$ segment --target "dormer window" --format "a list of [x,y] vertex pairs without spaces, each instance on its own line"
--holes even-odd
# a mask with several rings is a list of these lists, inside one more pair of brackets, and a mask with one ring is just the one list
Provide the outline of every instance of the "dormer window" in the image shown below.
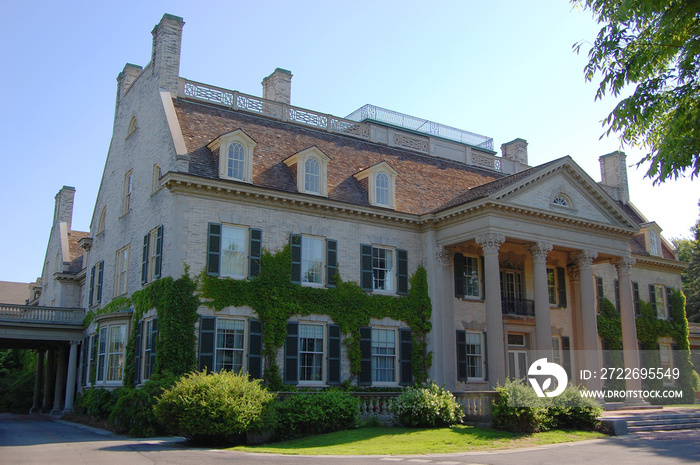
[[297,153],[283,161],[296,175],[298,192],[322,196],[327,197],[327,168],[330,158],[318,148],[314,146]]
[[653,255],[658,255],[658,241],[657,236],[655,231],[651,230],[650,232],[649,230],[649,239],[650,253]]
[[650,222],[641,225],[642,227],[641,233],[643,233],[645,237],[646,248],[649,254],[653,256],[663,256],[662,244],[661,229],[655,222]]
[[381,162],[357,173],[353,176],[367,189],[369,203],[374,206],[395,209],[395,181],[397,173],[387,162]]
[[226,179],[249,183],[253,182],[252,170],[253,152],[256,142],[239,129],[230,133],[225,134],[219,137],[210,143],[208,147],[212,152],[219,151],[219,178]]

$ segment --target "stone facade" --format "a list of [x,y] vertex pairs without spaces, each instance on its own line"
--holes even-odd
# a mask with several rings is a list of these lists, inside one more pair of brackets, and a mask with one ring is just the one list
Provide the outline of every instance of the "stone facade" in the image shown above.
[[[644,291],[651,284],[680,289],[681,266],[668,243],[659,236],[660,253],[650,254],[645,247],[646,219],[627,200],[623,153],[601,157],[604,185],[597,183],[568,156],[536,167],[527,167],[527,142],[520,138],[502,146],[502,157],[487,149],[370,122],[342,120],[290,106],[291,73],[278,69],[264,81],[266,100],[189,82],[178,75],[183,19],[166,15],[154,30],[152,62],[144,68],[128,64],[119,76],[113,136],[91,224],[89,252],[83,266],[85,278],[84,307],[94,311],[120,296],[129,296],[159,277],[178,277],[187,269],[192,276],[205,271],[212,241],[210,223],[261,231],[262,248],[275,252],[289,244],[291,234],[337,240],[337,267],[342,279],[360,284],[363,276],[362,244],[406,252],[409,276],[421,265],[426,269],[433,311],[428,343],[434,357],[430,378],[452,390],[484,390],[509,377],[523,376],[529,362],[556,351],[572,372],[597,361],[568,357],[568,349],[598,349],[595,297],[599,277],[605,296],[614,296],[616,279],[625,290],[635,283]],[[94,342],[111,331],[129,334],[130,314],[101,316],[87,330],[82,364],[95,363]],[[317,176],[325,188],[314,194],[314,172],[301,163],[284,162],[310,149],[328,164]],[[217,313],[203,306],[198,310],[201,316],[245,321],[256,318],[253,309],[228,307]],[[383,187],[377,177],[382,168],[391,176],[391,208],[381,207],[376,197]],[[328,315],[295,316],[289,321],[327,326],[334,324]],[[346,345],[341,345],[341,379],[352,379]],[[401,328],[405,321],[372,320],[372,328]],[[144,253],[153,256],[158,243],[158,273],[143,264]],[[377,385],[399,384],[397,354],[388,362],[394,381]],[[370,267],[374,282],[386,276],[378,260]],[[630,275],[611,264],[635,259]],[[98,385],[119,386],[120,380],[105,374]],[[625,294],[621,311],[628,317],[633,310]],[[237,164],[253,163],[243,168],[253,177],[237,175]],[[398,342],[375,348],[398,352]],[[626,347],[636,337],[625,327]],[[277,362],[282,367],[285,355],[281,347]],[[326,373],[314,385],[325,386]],[[395,260],[388,267],[395,274],[398,264]],[[397,295],[395,281],[387,293]],[[57,249],[50,241],[48,256]],[[326,344],[320,355],[328,357]]]

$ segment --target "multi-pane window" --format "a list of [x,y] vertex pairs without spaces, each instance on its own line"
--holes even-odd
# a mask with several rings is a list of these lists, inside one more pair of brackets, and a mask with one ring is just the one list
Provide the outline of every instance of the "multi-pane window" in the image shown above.
[[658,255],[658,242],[657,235],[655,231],[651,230],[650,232],[649,230],[649,237],[650,253],[653,255]]
[[[107,356],[107,381],[121,381],[123,376],[124,360],[124,356],[126,341],[126,325],[113,325],[108,327],[108,341],[107,345],[108,349]],[[100,345],[102,345],[102,341],[100,341]]]
[[305,191],[309,193],[320,194],[321,192],[321,174],[320,165],[318,161],[314,158],[308,158],[304,164],[305,176]]
[[323,380],[324,333],[324,329],[323,325],[309,324],[299,324],[299,381],[304,381],[319,382]]
[[219,318],[216,323],[216,371],[230,371],[239,372],[243,369],[244,352],[245,320]]
[[375,329],[373,328],[371,332],[371,357],[372,383],[392,383],[396,381],[396,331],[387,329]]
[[247,228],[228,226],[223,225],[221,235],[221,268],[220,275],[224,276],[241,278],[245,276],[246,259],[247,245],[248,241],[247,234]]
[[393,283],[394,279],[394,251],[390,249],[378,247],[372,247],[372,254],[373,286],[373,290],[386,291],[392,291],[394,287]]
[[552,362],[562,365],[561,341],[561,337],[552,337]]
[[125,176],[124,188],[123,207],[123,212],[124,214],[130,211],[130,206],[132,190],[132,171],[129,171]]
[[547,277],[548,291],[549,303],[553,305],[557,305],[557,290],[556,275],[555,270],[551,268],[547,268]]
[[324,240],[320,238],[302,236],[301,261],[301,277],[302,283],[319,284],[323,284],[323,266]]
[[235,142],[228,146],[227,164],[227,174],[229,178],[240,180],[244,180],[245,174],[245,150],[242,144]]
[[479,265],[479,260],[475,257],[464,257],[465,264],[464,269],[464,295],[471,297],[480,297],[480,292]]
[[[659,348],[660,364],[662,369],[664,373],[670,372],[673,368],[673,357],[672,348],[671,344],[665,343],[660,343]],[[662,379],[664,385],[668,385],[673,384],[673,378],[666,377]]]
[[144,355],[143,360],[144,366],[143,381],[150,379],[152,371],[151,356],[155,347],[155,337],[156,333],[154,330],[154,320],[150,319],[145,322],[144,333]]
[[668,319],[667,308],[665,297],[666,293],[665,286],[656,284],[654,286],[654,291],[655,305],[658,319]]
[[129,246],[128,246],[118,250],[116,257],[115,280],[115,296],[121,295],[127,293],[128,279]]
[[466,332],[466,354],[467,378],[483,378],[483,362],[482,339],[482,334],[475,332]]
[[376,204],[380,206],[390,206],[390,182],[389,178],[386,173],[381,172],[376,175],[375,186]]
[[98,347],[97,356],[96,377],[97,381],[104,381],[104,375],[106,355],[107,339],[107,327],[100,328]]
[[567,207],[571,206],[568,197],[562,194],[557,194],[552,201],[553,204],[556,205]]
[[161,277],[163,240],[163,227],[159,226],[144,236],[142,256],[142,266],[141,283],[145,284]]

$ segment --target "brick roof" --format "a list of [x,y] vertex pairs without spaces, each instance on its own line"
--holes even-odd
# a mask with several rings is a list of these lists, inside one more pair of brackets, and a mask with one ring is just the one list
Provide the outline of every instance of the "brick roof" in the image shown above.
[[253,185],[288,192],[297,192],[296,179],[292,171],[282,161],[299,152],[315,145],[331,159],[328,165],[328,198],[361,206],[370,206],[366,189],[353,175],[384,160],[397,171],[396,184],[396,211],[420,215],[436,211],[456,197],[463,195],[471,189],[504,177],[504,175],[464,164],[335,134],[238,112],[216,108],[176,98],[174,104],[190,159],[190,174],[218,179],[218,153],[213,153],[206,146],[221,135],[240,129],[256,142],[253,158]]
[[30,296],[30,292],[29,283],[11,282],[0,281],[0,303],[20,305],[24,305]]

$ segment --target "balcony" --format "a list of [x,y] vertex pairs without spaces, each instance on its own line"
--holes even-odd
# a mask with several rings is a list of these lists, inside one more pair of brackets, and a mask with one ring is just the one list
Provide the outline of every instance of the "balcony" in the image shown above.
[[0,304],[0,321],[5,323],[34,324],[82,325],[83,320],[85,313],[82,308],[46,307],[8,304]]
[[505,315],[528,316],[534,317],[535,314],[534,309],[534,300],[518,299],[512,299],[502,298],[502,314]]

